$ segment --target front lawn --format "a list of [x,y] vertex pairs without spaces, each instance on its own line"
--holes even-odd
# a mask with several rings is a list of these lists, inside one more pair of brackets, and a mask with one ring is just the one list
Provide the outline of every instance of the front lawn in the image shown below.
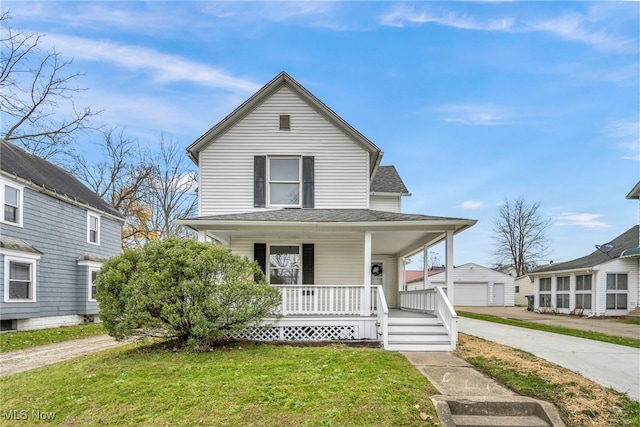
[[208,352],[173,351],[169,348],[130,345],[0,379],[0,393],[3,397],[0,409],[3,426],[14,409],[30,416],[55,413],[55,419],[46,423],[80,426],[104,425],[193,426],[420,426],[439,425],[429,396],[439,392],[401,354],[375,349],[351,348],[342,345],[318,347],[299,347],[241,343]]
[[55,343],[106,334],[104,327],[99,323],[90,324],[29,331],[8,332],[0,334],[0,352],[7,352],[25,349]]

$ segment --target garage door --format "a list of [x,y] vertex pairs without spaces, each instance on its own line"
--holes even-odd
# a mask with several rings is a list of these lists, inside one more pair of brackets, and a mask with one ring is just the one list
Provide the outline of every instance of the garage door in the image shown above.
[[460,306],[488,306],[488,284],[484,283],[476,283],[472,284],[466,283],[454,284],[454,293],[455,305]]

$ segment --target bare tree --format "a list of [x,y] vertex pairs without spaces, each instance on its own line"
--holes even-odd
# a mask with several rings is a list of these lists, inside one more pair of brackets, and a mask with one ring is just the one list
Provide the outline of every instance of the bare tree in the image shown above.
[[149,178],[143,199],[145,205],[151,207],[151,215],[148,238],[155,239],[171,236],[193,237],[193,232],[182,226],[175,224],[177,219],[191,215],[197,211],[197,176],[176,141],[166,139],[162,134],[159,140],[159,151],[154,155],[150,156],[153,165],[151,174]]
[[[43,35],[14,30],[6,25],[10,17],[9,12],[3,12],[0,16],[0,46],[2,53],[0,60],[0,114],[2,119],[1,134],[2,138],[20,145],[26,150],[42,158],[50,159],[65,152],[78,132],[90,128],[89,119],[99,113],[94,112],[88,107],[77,109],[73,100],[74,95],[83,90],[74,83],[82,74],[66,71],[72,66],[72,60],[64,60],[56,49],[44,52],[40,48]],[[68,109],[69,113],[65,116],[59,112]]]
[[136,246],[139,240],[145,240],[148,235],[148,223],[151,218],[151,208],[145,204],[142,199],[152,173],[152,165],[146,164],[136,142],[125,136],[122,129],[110,129],[102,131],[103,140],[98,144],[99,155],[90,156],[101,160],[93,162],[81,155],[73,155],[72,172],[98,195],[120,213],[125,219],[125,224],[122,230],[122,237],[123,247],[129,247]]
[[507,199],[499,209],[498,216],[493,222],[495,253],[499,263],[506,264],[512,264],[516,272],[516,277],[524,275],[537,265],[537,261],[544,257],[548,254],[548,240],[546,236],[546,232],[551,222],[551,219],[544,219],[539,212],[539,203],[528,203],[521,199],[512,202]]

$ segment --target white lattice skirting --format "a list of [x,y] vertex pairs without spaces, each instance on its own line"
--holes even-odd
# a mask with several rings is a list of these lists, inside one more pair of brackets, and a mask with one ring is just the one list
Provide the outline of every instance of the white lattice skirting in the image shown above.
[[307,326],[275,326],[269,327],[249,328],[239,333],[233,335],[231,338],[242,339],[257,341],[325,341],[354,340],[359,338],[357,325],[328,325],[323,326],[313,325]]

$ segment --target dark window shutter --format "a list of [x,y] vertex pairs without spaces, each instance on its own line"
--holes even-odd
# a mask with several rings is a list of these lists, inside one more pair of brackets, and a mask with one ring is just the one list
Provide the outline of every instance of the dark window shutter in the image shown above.
[[303,196],[303,208],[314,208],[314,156],[303,156],[302,160],[303,162],[303,190],[302,188]]
[[302,244],[302,280],[303,284],[315,284],[314,269],[314,244]]
[[[261,268],[262,272],[266,274],[266,243],[254,243],[254,259],[258,264]],[[256,282],[258,282],[258,277],[256,277]]]
[[265,207],[266,197],[266,156],[254,156],[254,207],[259,208]]

